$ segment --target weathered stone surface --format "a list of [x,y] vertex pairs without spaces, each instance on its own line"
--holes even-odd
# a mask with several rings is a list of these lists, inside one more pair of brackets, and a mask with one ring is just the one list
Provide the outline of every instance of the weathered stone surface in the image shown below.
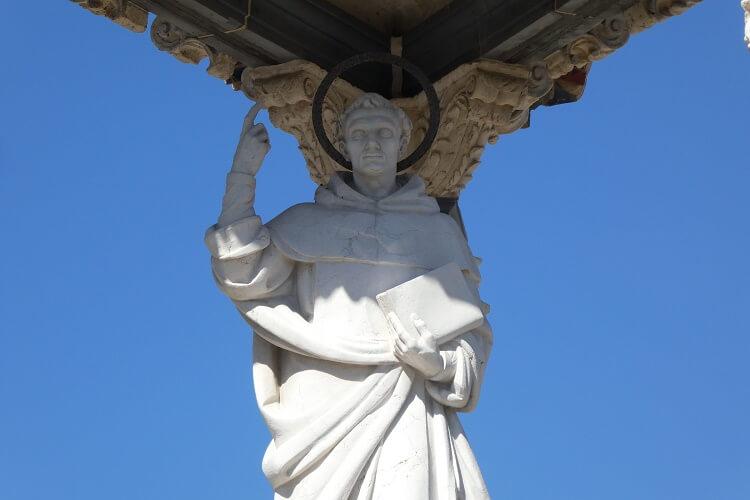
[[444,499],[488,500],[489,494],[457,414],[475,409],[492,345],[492,333],[486,318],[489,309],[479,300],[477,264],[456,221],[440,211],[436,200],[427,196],[420,176],[397,177],[397,160],[412,126],[402,110],[377,94],[362,94],[337,120],[342,122],[345,152],[352,164],[352,173],[346,177],[335,175],[316,192],[315,202],[295,205],[264,225],[254,211],[256,175],[270,146],[264,125],[252,123],[258,106],[248,114],[230,173],[218,223],[206,232],[215,281],[254,330],[253,381],[259,409],[273,436],[263,459],[263,471],[279,498],[333,500],[354,498],[427,500]]
[[[425,180],[429,195],[439,197],[456,197],[469,180],[479,161],[485,145],[496,141],[499,135],[509,133],[523,126],[528,120],[529,108],[551,89],[551,81],[544,66],[525,67],[488,60],[481,60],[458,68],[435,84],[441,105],[441,120],[437,137],[428,153],[410,169]],[[274,125],[294,135],[305,158],[312,179],[319,184],[325,184],[331,175],[342,168],[332,161],[319,145],[312,126],[311,113],[313,94],[327,72],[313,64],[305,61],[294,61],[280,65],[245,70],[242,77],[243,87],[247,95],[267,108]],[[323,111],[324,126],[333,144],[340,142],[341,130],[337,117],[362,91],[338,79],[329,92]],[[406,112],[414,125],[408,152],[415,149],[426,133],[429,119],[427,100],[422,93],[414,97],[394,99],[394,103]]]
[[552,78],[557,79],[569,73],[574,69],[583,69],[593,62],[605,57],[626,44],[629,37],[673,16],[678,15],[701,2],[701,0],[642,0],[626,10],[612,14],[593,30],[545,58]]
[[206,43],[199,37],[187,35],[183,30],[170,21],[157,17],[151,25],[151,38],[155,46],[160,50],[168,52],[182,62],[186,63],[197,64],[206,57],[210,60],[206,71],[211,75],[226,81],[232,76],[237,66],[237,61],[228,55],[220,52]]
[[[603,21],[586,33],[545,57],[542,63],[532,62],[523,66],[482,59],[459,66],[434,84],[441,102],[441,120],[438,135],[430,151],[411,170],[424,178],[429,193],[435,197],[455,198],[471,178],[486,144],[494,142],[499,135],[510,133],[528,122],[529,109],[537,102],[548,103],[570,102],[581,97],[585,87],[585,76],[593,62],[605,57],[626,44],[630,36],[698,4],[701,0],[640,0],[623,11],[612,7]],[[323,185],[339,167],[323,151],[316,140],[311,121],[312,96],[326,72],[313,63],[295,60],[276,65],[266,65],[244,69],[248,62],[237,62],[240,56],[214,34],[201,33],[195,28],[182,28],[173,18],[157,17],[151,28],[151,38],[156,46],[184,62],[195,64],[205,58],[209,59],[208,73],[231,83],[268,108],[273,124],[297,137],[312,179]],[[388,33],[408,28],[446,6],[447,1],[391,0],[381,3],[333,0],[339,7]],[[145,29],[146,13],[125,0],[73,0],[85,8],[137,30]],[[362,91],[340,80],[331,89],[324,107],[324,127],[335,144],[342,133],[336,118]],[[414,97],[393,100],[411,117],[414,127],[410,147],[415,149],[426,132],[428,120],[426,99],[422,93]],[[543,98],[554,84],[555,91]],[[230,31],[243,30],[242,25]],[[747,8],[748,0],[741,4]]]
[[145,32],[148,20],[148,12],[129,1],[125,0],[70,0],[95,14],[107,17],[123,27],[135,32]]

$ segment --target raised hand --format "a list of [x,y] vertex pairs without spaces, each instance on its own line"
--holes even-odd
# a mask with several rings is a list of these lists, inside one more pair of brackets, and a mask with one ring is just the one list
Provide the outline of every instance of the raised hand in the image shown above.
[[408,331],[403,325],[395,313],[390,312],[387,317],[393,333],[392,343],[394,355],[402,362],[414,368],[427,378],[433,378],[442,372],[444,368],[444,363],[434,336],[428,329],[423,321],[413,313],[411,319],[418,333],[414,334]]
[[234,157],[232,167],[232,171],[243,173],[255,176],[259,170],[267,153],[270,149],[270,144],[268,134],[265,126],[261,123],[255,123],[255,119],[259,111],[262,109],[260,104],[256,103],[251,108],[245,117],[239,142]]

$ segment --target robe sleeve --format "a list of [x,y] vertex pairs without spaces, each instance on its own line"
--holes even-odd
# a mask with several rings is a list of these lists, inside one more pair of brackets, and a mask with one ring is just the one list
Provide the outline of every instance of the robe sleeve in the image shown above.
[[484,371],[491,346],[491,331],[489,323],[485,320],[483,325],[442,346],[441,355],[445,361],[448,376],[426,381],[427,391],[436,401],[446,406],[465,412],[472,411],[478,402],[479,394],[484,375]]
[[218,223],[207,230],[205,237],[205,242],[211,254],[213,275],[219,287],[227,296],[236,301],[248,301],[264,299],[291,293],[291,278],[295,263],[283,255],[273,243],[268,230],[254,211],[255,180],[251,175],[232,172],[227,177],[227,184],[221,213]]
[[486,364],[488,360],[493,341],[491,327],[486,317],[489,312],[489,306],[480,300],[478,290],[478,278],[465,273],[470,289],[475,292],[477,300],[481,303],[485,319],[482,325],[441,346],[441,355],[444,361],[445,368],[443,372],[431,380],[426,381],[427,392],[438,402],[459,411],[468,412],[474,409],[478,401]]

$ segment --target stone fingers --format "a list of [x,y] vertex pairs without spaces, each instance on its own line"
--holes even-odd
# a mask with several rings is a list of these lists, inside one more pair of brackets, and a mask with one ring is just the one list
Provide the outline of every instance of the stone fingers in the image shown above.
[[255,124],[249,129],[248,134],[261,142],[269,142],[269,136],[264,124],[260,123]]
[[243,131],[248,129],[252,127],[258,114],[263,107],[257,101],[250,109],[246,115],[243,122]]
[[418,344],[418,339],[404,327],[398,317],[394,312],[390,312],[387,317],[394,334],[394,344],[404,353],[414,350]]
[[426,338],[430,338],[433,336],[432,332],[428,329],[426,324],[420,317],[413,313],[410,318],[412,321],[417,331],[421,337]]

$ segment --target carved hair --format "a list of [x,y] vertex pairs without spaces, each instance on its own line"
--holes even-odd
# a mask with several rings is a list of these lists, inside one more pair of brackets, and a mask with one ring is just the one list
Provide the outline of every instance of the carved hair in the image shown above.
[[340,149],[344,156],[348,156],[344,145],[345,138],[346,124],[352,112],[362,109],[384,109],[391,113],[395,120],[400,126],[401,132],[399,154],[400,157],[404,155],[411,136],[412,126],[411,121],[403,110],[395,105],[385,98],[378,94],[374,93],[365,93],[360,96],[345,110],[340,119],[341,140]]

